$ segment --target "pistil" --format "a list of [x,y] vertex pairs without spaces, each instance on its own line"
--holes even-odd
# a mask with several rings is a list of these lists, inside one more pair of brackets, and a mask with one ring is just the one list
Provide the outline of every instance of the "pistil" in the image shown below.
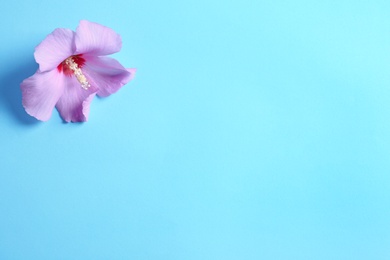
[[78,65],[74,60],[72,56],[68,58],[65,61],[66,66],[71,70],[76,77],[80,84],[83,89],[88,90],[90,86],[90,85],[87,79],[83,73],[81,69]]

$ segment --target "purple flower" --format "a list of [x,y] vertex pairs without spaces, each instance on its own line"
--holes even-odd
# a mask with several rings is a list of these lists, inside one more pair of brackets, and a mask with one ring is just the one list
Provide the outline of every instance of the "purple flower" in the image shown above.
[[72,30],[60,28],[56,29],[43,40],[35,49],[34,57],[39,65],[37,72],[32,76],[24,80],[21,84],[23,105],[27,113],[45,122],[51,117],[52,112],[55,106],[65,122],[78,122],[87,121],[89,112],[90,103],[95,95],[105,97],[117,91],[134,77],[136,69],[126,69],[115,59],[103,56],[118,52],[121,48],[121,37],[110,28],[91,22],[82,20],[74,33]]

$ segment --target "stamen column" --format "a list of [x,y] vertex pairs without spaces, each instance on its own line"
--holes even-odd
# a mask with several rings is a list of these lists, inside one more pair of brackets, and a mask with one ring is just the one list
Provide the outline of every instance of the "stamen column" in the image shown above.
[[88,90],[90,86],[89,82],[88,81],[82,71],[78,66],[78,64],[74,61],[72,57],[70,57],[65,60],[65,64],[72,70],[77,79],[80,83],[82,88],[86,90]]

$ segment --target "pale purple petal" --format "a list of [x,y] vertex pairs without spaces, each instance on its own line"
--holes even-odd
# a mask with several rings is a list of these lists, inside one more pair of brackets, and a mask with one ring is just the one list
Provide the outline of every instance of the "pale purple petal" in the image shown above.
[[127,70],[131,75],[129,81],[133,80],[133,79],[135,76],[137,69],[135,68],[127,68]]
[[86,62],[83,68],[83,70],[91,85],[95,86],[99,89],[97,94],[104,97],[114,93],[120,89],[124,85],[130,81],[135,75],[135,69],[127,69],[122,66],[119,62],[112,58],[106,57],[100,57],[86,56],[85,58]]
[[63,92],[65,84],[65,76],[59,73],[55,70],[47,72],[41,72],[37,71],[34,75],[26,79],[21,83],[22,97],[22,102],[25,109],[27,113],[36,118],[43,121],[47,121],[51,116],[55,105],[61,96]]
[[120,35],[111,29],[102,25],[84,20],[82,20],[76,30],[76,35],[75,39],[76,51],[77,54],[89,54],[98,56],[102,56],[112,54],[117,52],[121,49],[122,41]]
[[85,121],[89,120],[88,119],[89,114],[90,110],[90,105],[92,101],[96,94],[96,92],[95,92],[89,96],[86,100],[84,100],[82,105],[83,109],[82,112],[85,118]]
[[51,70],[55,68],[63,61],[70,56],[74,54],[75,49],[74,42],[74,37],[75,33],[68,29],[64,29],[60,28],[56,29],[43,40],[35,49],[35,54],[34,52],[35,59],[39,65],[39,70],[42,72]]
[[56,106],[62,118],[67,122],[82,122],[88,120],[89,108],[91,102],[97,91],[95,87],[91,86],[88,90],[83,89],[80,84],[74,76],[67,76],[67,85],[64,89],[64,91]]

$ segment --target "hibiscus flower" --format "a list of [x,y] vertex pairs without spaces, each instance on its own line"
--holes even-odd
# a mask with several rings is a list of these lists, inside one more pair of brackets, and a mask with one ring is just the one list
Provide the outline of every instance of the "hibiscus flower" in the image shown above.
[[120,51],[122,43],[121,37],[111,29],[96,23],[81,20],[75,32],[71,30],[60,28],[56,29],[43,40],[35,49],[34,57],[39,66],[37,72],[32,76],[26,79],[21,83],[22,97],[22,102],[26,112],[39,120],[45,121],[49,120],[55,107],[66,122],[78,122],[87,121],[89,113],[90,104],[95,95],[106,97],[116,92],[133,78],[136,70],[124,68],[117,60],[104,56]]

